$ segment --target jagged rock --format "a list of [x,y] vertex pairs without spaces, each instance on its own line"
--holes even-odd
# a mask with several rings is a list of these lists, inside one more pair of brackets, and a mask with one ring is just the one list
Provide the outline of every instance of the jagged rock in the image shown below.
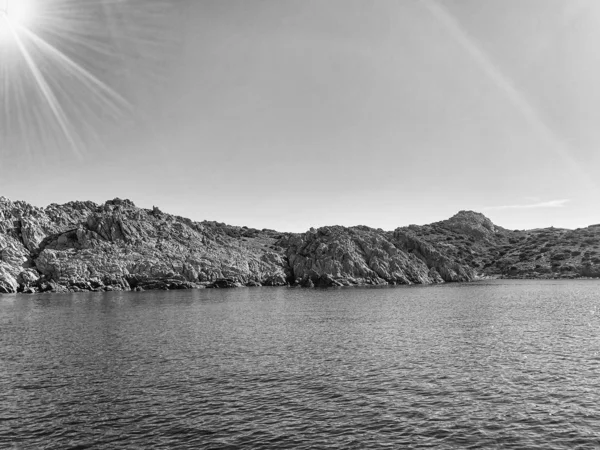
[[489,238],[496,234],[498,230],[491,220],[482,214],[472,211],[463,211],[459,211],[459,212],[449,219],[440,223],[443,226],[449,229],[463,234],[481,239]]
[[16,279],[12,274],[10,269],[5,262],[0,262],[0,293],[4,293],[8,294],[12,293],[16,293],[18,289],[18,283]]
[[398,228],[394,233],[394,237],[401,247],[417,257],[425,263],[430,270],[427,275],[431,275],[433,279],[437,278],[436,273],[443,281],[456,282],[472,281],[477,278],[477,274],[475,270],[469,267],[457,263],[442,255],[435,247],[423,240],[417,237],[409,231],[404,231]]
[[471,281],[483,276],[536,277],[557,277],[600,276],[600,225],[577,230],[545,229],[525,231],[510,231],[495,225],[484,215],[470,211],[462,211],[446,221],[420,226],[413,225],[390,232],[364,226],[312,228],[303,235],[231,226],[216,222],[197,222],[164,213],[155,207],[151,210],[138,208],[129,200],[114,199],[101,205],[90,202],[73,202],[41,208],[0,197],[0,292],[53,292],[113,290],[186,289],[205,287],[272,286],[295,285],[309,287],[398,284],[412,284]]
[[263,281],[263,285],[266,286],[287,286],[288,284],[286,275],[280,271],[279,272],[272,275],[266,277]]
[[40,283],[38,287],[40,293],[41,292],[45,292],[64,293],[69,292],[68,288],[64,286],[63,285],[51,280],[52,281],[45,281]]
[[435,267],[431,267],[429,273],[428,273],[430,278],[436,283],[442,283],[445,281],[444,280],[436,269]]
[[314,282],[313,281],[309,276],[305,275],[306,276],[302,279],[298,279],[295,284],[296,284],[302,287],[310,288],[314,288],[315,286]]
[[[135,290],[171,290],[192,289],[197,286],[193,283],[179,279],[162,279],[158,280],[149,280],[141,281],[135,286]],[[122,285],[121,287],[125,289]]]
[[331,275],[327,274],[322,274],[324,275],[320,275],[317,281],[316,286],[325,288],[330,287],[339,287],[344,286],[344,283],[333,278]]
[[337,227],[327,227],[308,232],[303,235],[290,236],[283,245],[287,247],[287,254],[293,278],[303,280],[295,283],[310,287],[309,278],[314,286],[335,285],[343,285],[339,280],[354,280],[350,284],[407,284],[440,282],[439,276],[430,276],[430,269],[425,262],[412,254],[395,238],[393,234],[360,226],[351,228]]
[[17,282],[22,286],[27,287],[34,286],[40,279],[40,274],[35,270],[31,269],[27,269],[21,272],[20,272],[17,278]]

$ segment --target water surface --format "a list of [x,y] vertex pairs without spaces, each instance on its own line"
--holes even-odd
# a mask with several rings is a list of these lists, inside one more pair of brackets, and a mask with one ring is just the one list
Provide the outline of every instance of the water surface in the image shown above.
[[500,281],[434,286],[329,289],[257,288],[222,290],[22,296],[0,296],[0,448],[38,449],[103,448],[431,448],[537,448],[541,449],[600,448],[600,281]]

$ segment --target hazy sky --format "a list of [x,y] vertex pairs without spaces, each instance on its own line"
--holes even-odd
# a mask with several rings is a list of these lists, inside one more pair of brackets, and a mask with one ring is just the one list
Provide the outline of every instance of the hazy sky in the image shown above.
[[[67,30],[56,16],[54,44],[131,103],[117,118],[86,84],[76,85],[73,74],[46,57],[38,45],[33,53],[63,108],[68,125],[78,128],[79,155],[71,148],[49,113],[41,113],[43,100],[32,81],[18,86],[24,95],[11,94],[14,84],[4,84],[1,113],[0,194],[42,206],[78,199],[100,202],[116,197],[129,198],[142,207],[159,206],[165,211],[199,220],[215,220],[238,225],[296,231],[329,224],[366,225],[387,229],[445,219],[462,209],[478,210],[508,229],[553,226],[576,228],[600,222],[597,202],[600,191],[600,51],[600,3],[596,0],[181,0],[139,0],[135,15],[133,2],[110,3],[109,20],[94,19],[93,33],[83,24],[75,34],[72,17]],[[0,61],[0,75],[27,68],[13,55]],[[96,57],[82,43],[88,32],[89,43],[111,49],[104,57]],[[50,40],[54,36],[40,24],[38,34]],[[44,16],[65,14],[58,6]],[[76,0],[44,0],[68,5]]]

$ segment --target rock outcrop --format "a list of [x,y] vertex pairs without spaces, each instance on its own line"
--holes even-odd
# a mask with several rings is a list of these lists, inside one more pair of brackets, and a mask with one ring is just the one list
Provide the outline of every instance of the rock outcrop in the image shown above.
[[420,238],[415,234],[407,230],[397,229],[394,233],[395,240],[404,248],[412,254],[417,256],[421,260],[433,271],[441,277],[443,281],[452,282],[463,282],[470,281],[478,277],[477,272],[467,265],[462,264],[444,255],[436,248],[425,240]]
[[424,226],[411,226],[397,230],[410,233],[433,246],[438,252],[450,260],[485,276],[512,278],[565,278],[600,277],[600,224],[574,230],[551,228],[528,230],[508,230],[493,224],[490,220],[481,214],[470,211],[462,211],[450,219]]
[[440,225],[448,229],[462,234],[468,236],[474,237],[478,239],[484,239],[493,240],[495,236],[501,229],[495,226],[490,219],[480,213],[463,210],[447,220],[440,222]]
[[[428,265],[427,261],[410,251],[402,240],[396,239],[395,233],[388,233],[362,226],[349,228],[334,226],[310,231],[302,235],[289,236],[283,244],[287,249],[287,257],[294,284],[309,286],[335,286],[369,284],[375,285],[390,284],[423,284],[444,282],[435,265]],[[441,262],[438,266],[442,267],[445,263]]]
[[281,233],[228,226],[212,222],[196,223],[187,219],[162,213],[158,208],[148,210],[137,208],[131,201],[116,199],[99,206],[89,202],[77,202],[60,206],[52,205],[44,209],[2,198],[0,202],[0,291],[7,293],[22,291],[59,291],[63,288],[72,291],[92,290],[171,289],[203,287],[221,279],[232,279],[235,285],[286,285],[289,275],[283,249],[274,250]]
[[472,281],[484,276],[535,277],[555,277],[600,276],[600,225],[578,230],[549,229],[525,231],[510,231],[497,226],[481,214],[463,210],[450,219],[429,225],[403,227],[390,232],[363,226],[349,227],[331,226],[296,234],[231,226],[215,222],[194,222],[188,219],[163,213],[158,208],[148,209],[137,208],[130,200],[115,199],[100,205],[90,202],[74,202],[42,208],[0,197],[0,293],[64,292],[157,289],[224,288],[247,286],[277,286],[290,285],[312,287],[400,284],[417,284]]

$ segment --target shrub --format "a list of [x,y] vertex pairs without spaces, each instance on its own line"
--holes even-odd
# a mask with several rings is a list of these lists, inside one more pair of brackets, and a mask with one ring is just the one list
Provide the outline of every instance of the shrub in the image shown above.
[[532,256],[532,254],[523,252],[519,254],[519,259],[520,261],[524,261],[530,259]]

